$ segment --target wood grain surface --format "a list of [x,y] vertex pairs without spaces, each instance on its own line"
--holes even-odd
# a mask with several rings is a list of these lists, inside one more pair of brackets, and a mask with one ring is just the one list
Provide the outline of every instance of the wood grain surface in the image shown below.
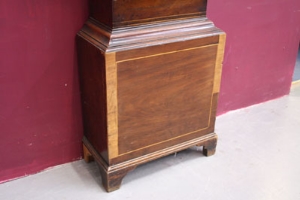
[[78,36],[77,39],[77,47],[79,56],[78,57],[81,97],[82,110],[83,118],[84,134],[91,142],[97,151],[102,155],[104,159],[108,161],[108,157],[107,152],[108,148],[107,139],[107,116],[106,95],[105,58],[103,52],[94,46],[92,43],[88,42],[82,37]]
[[159,1],[155,0],[151,1],[145,0],[120,0],[116,1],[108,0],[89,0],[90,13],[91,17],[104,24],[109,27],[121,27],[135,24],[139,24],[149,22],[156,20],[166,20],[174,18],[194,17],[195,16],[205,15],[206,13],[207,0],[169,0]]
[[118,98],[117,94],[118,90],[117,75],[117,66],[115,60],[115,53],[106,54],[105,60],[106,62],[106,78],[107,100],[107,126],[108,144],[109,148],[108,149],[109,158],[113,158],[118,156],[118,127],[119,129],[118,122]]
[[155,55],[118,62],[118,83],[119,131],[119,150],[121,154],[176,138],[208,127],[211,108],[212,94],[215,62],[217,49],[217,44],[212,46],[195,48]]

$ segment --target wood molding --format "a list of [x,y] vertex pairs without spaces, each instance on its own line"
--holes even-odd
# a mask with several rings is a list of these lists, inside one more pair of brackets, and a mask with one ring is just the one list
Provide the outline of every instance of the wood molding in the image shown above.
[[84,147],[89,151],[86,151],[88,155],[92,155],[94,160],[96,161],[100,169],[102,175],[102,179],[103,185],[107,192],[111,192],[120,188],[122,180],[126,174],[130,171],[134,169],[139,165],[149,162],[164,156],[170,155],[170,154],[184,150],[193,146],[204,146],[203,153],[206,156],[210,156],[214,154],[216,148],[216,144],[218,137],[216,133],[211,133],[198,138],[181,143],[168,148],[163,149],[146,155],[117,164],[110,166],[105,161],[98,153],[91,144],[84,136],[83,141]]
[[[86,23],[82,29],[78,34],[87,39],[91,41],[99,48],[106,52],[112,52],[129,50],[146,47],[171,43],[191,40],[208,37],[215,36],[223,33],[222,31],[214,26],[213,22],[209,20],[205,17],[196,17],[194,18],[179,20],[178,19],[159,23],[155,22],[146,25],[140,26],[135,25],[121,28],[112,29],[98,22],[93,19],[89,19]],[[169,35],[168,39],[164,35]]]

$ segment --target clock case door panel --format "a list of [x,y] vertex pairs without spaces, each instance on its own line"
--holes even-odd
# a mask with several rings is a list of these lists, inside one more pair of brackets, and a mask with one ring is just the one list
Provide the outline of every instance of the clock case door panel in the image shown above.
[[145,57],[138,57],[134,59],[121,61],[117,61],[118,87],[118,98],[119,154],[125,154],[162,143],[166,143],[177,138],[209,128],[212,105],[214,69],[217,49],[217,45],[211,45],[211,46],[180,50],[161,54],[149,55]]

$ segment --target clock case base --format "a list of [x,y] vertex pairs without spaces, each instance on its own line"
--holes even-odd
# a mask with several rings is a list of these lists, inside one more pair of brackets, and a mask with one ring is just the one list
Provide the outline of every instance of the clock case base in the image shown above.
[[[214,26],[212,22],[205,17],[199,16],[186,19],[179,19],[148,23],[141,25],[131,25],[120,28],[111,28],[91,18],[85,24],[77,36],[77,45],[78,55],[84,129],[83,147],[84,157],[87,162],[93,159],[98,163],[101,173],[104,188],[109,192],[116,190],[120,187],[123,177],[137,166],[150,161],[197,145],[202,146],[204,155],[209,156],[215,153],[217,141],[217,136],[214,131],[218,95],[220,86],[221,70],[225,40],[225,33]],[[118,59],[130,62],[138,57],[139,61],[143,58],[151,59],[153,54],[158,55],[172,55],[177,52],[179,56],[185,55],[182,61],[191,60],[193,67],[188,64],[179,64],[178,69],[188,67],[192,70],[197,69],[198,64],[207,66],[204,71],[211,75],[203,74],[199,76],[206,78],[203,84],[207,89],[199,90],[198,86],[191,87],[188,101],[194,102],[194,98],[208,103],[203,103],[204,114],[200,113],[198,117],[192,119],[204,124],[194,130],[190,130],[195,124],[184,118],[179,122],[176,115],[174,119],[178,121],[168,128],[169,123],[162,120],[165,124],[164,130],[171,130],[177,134],[172,137],[167,134],[158,134],[155,130],[151,133],[151,126],[147,127],[150,134],[154,134],[153,138],[132,135],[127,129],[132,129],[131,125],[138,127],[136,122],[140,119],[127,124],[123,122],[124,115],[116,109],[123,102],[130,105],[127,94],[121,93],[127,88],[123,85],[129,84],[133,79],[123,78],[123,71],[117,71],[120,66],[130,68],[130,65],[123,65],[123,61],[117,67]],[[170,111],[172,117],[181,106],[190,106],[191,102],[184,105],[176,105],[172,102],[164,101],[164,106],[174,107],[175,111]],[[159,66],[163,61],[153,59],[143,65]],[[179,123],[191,124],[181,126],[180,131],[173,128]],[[156,80],[144,83],[150,87],[155,86]],[[187,111],[197,116],[197,112],[191,108]],[[178,96],[179,92],[175,87],[170,89]],[[159,93],[159,88],[153,88],[158,89],[157,96],[163,98],[164,93]],[[141,97],[148,95],[152,91],[144,91]],[[162,78],[173,75],[169,71]],[[139,135],[139,128],[134,128],[135,133]],[[135,146],[128,146],[135,139]],[[149,73],[156,73],[159,68],[157,68]],[[138,101],[133,104],[140,108]],[[127,136],[133,138],[126,141]],[[136,109],[137,115],[141,109]],[[194,76],[192,72],[187,76]],[[177,59],[177,54],[172,58]],[[145,110],[151,108],[145,106]],[[159,120],[160,113],[157,113]]]
[[215,154],[216,147],[217,143],[217,136],[215,133],[211,133],[202,137],[191,140],[168,148],[158,151],[149,154],[141,157],[117,164],[118,165],[109,166],[103,158],[97,152],[93,147],[89,141],[84,137],[83,140],[83,146],[84,160],[88,163],[92,161],[96,161],[100,170],[102,181],[103,186],[107,192],[111,192],[120,188],[123,179],[127,174],[129,172],[135,169],[137,166],[159,158],[184,150],[193,146],[203,146],[203,151],[202,151],[205,156],[211,156]]

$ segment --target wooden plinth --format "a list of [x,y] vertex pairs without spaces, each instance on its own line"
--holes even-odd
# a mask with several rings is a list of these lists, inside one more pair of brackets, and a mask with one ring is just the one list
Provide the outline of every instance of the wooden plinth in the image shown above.
[[[107,191],[112,191],[119,188],[123,177],[138,165],[152,160],[190,147],[197,144],[205,147],[203,153],[208,156],[213,155],[215,151],[217,138],[214,129],[221,74],[221,69],[224,50],[225,35],[222,31],[215,27],[213,23],[205,17],[205,11],[206,1],[195,0],[189,2],[198,6],[201,11],[192,14],[188,3],[181,1],[169,1],[174,3],[173,11],[159,12],[164,3],[156,1],[126,1],[128,9],[132,11],[131,16],[121,7],[125,1],[116,1],[110,13],[106,13],[109,18],[101,18],[99,14],[106,14],[99,11],[101,2],[95,0],[90,2],[93,6],[91,16],[77,35],[77,43],[84,128],[84,159],[89,162],[93,157],[99,164],[102,176],[103,184]],[[156,7],[158,15],[152,19],[148,14],[139,11],[139,9],[146,10],[151,6]],[[187,9],[177,16],[173,15],[181,5]],[[103,1],[111,6],[112,1]]]
[[[214,133],[198,138],[194,139],[171,147],[142,156],[135,159],[130,160],[111,166],[109,166],[101,156],[97,152],[93,147],[89,141],[84,137],[83,142],[83,149],[87,149],[84,152],[84,158],[90,157],[92,154],[99,167],[101,173],[102,181],[104,188],[109,192],[119,189],[121,185],[123,179],[127,174],[129,172],[135,169],[139,165],[156,159],[188,148],[196,145],[199,146],[203,146],[203,154],[206,156],[210,156],[214,154],[216,149],[217,141],[217,135]],[[86,162],[90,162],[90,159],[85,159]]]

